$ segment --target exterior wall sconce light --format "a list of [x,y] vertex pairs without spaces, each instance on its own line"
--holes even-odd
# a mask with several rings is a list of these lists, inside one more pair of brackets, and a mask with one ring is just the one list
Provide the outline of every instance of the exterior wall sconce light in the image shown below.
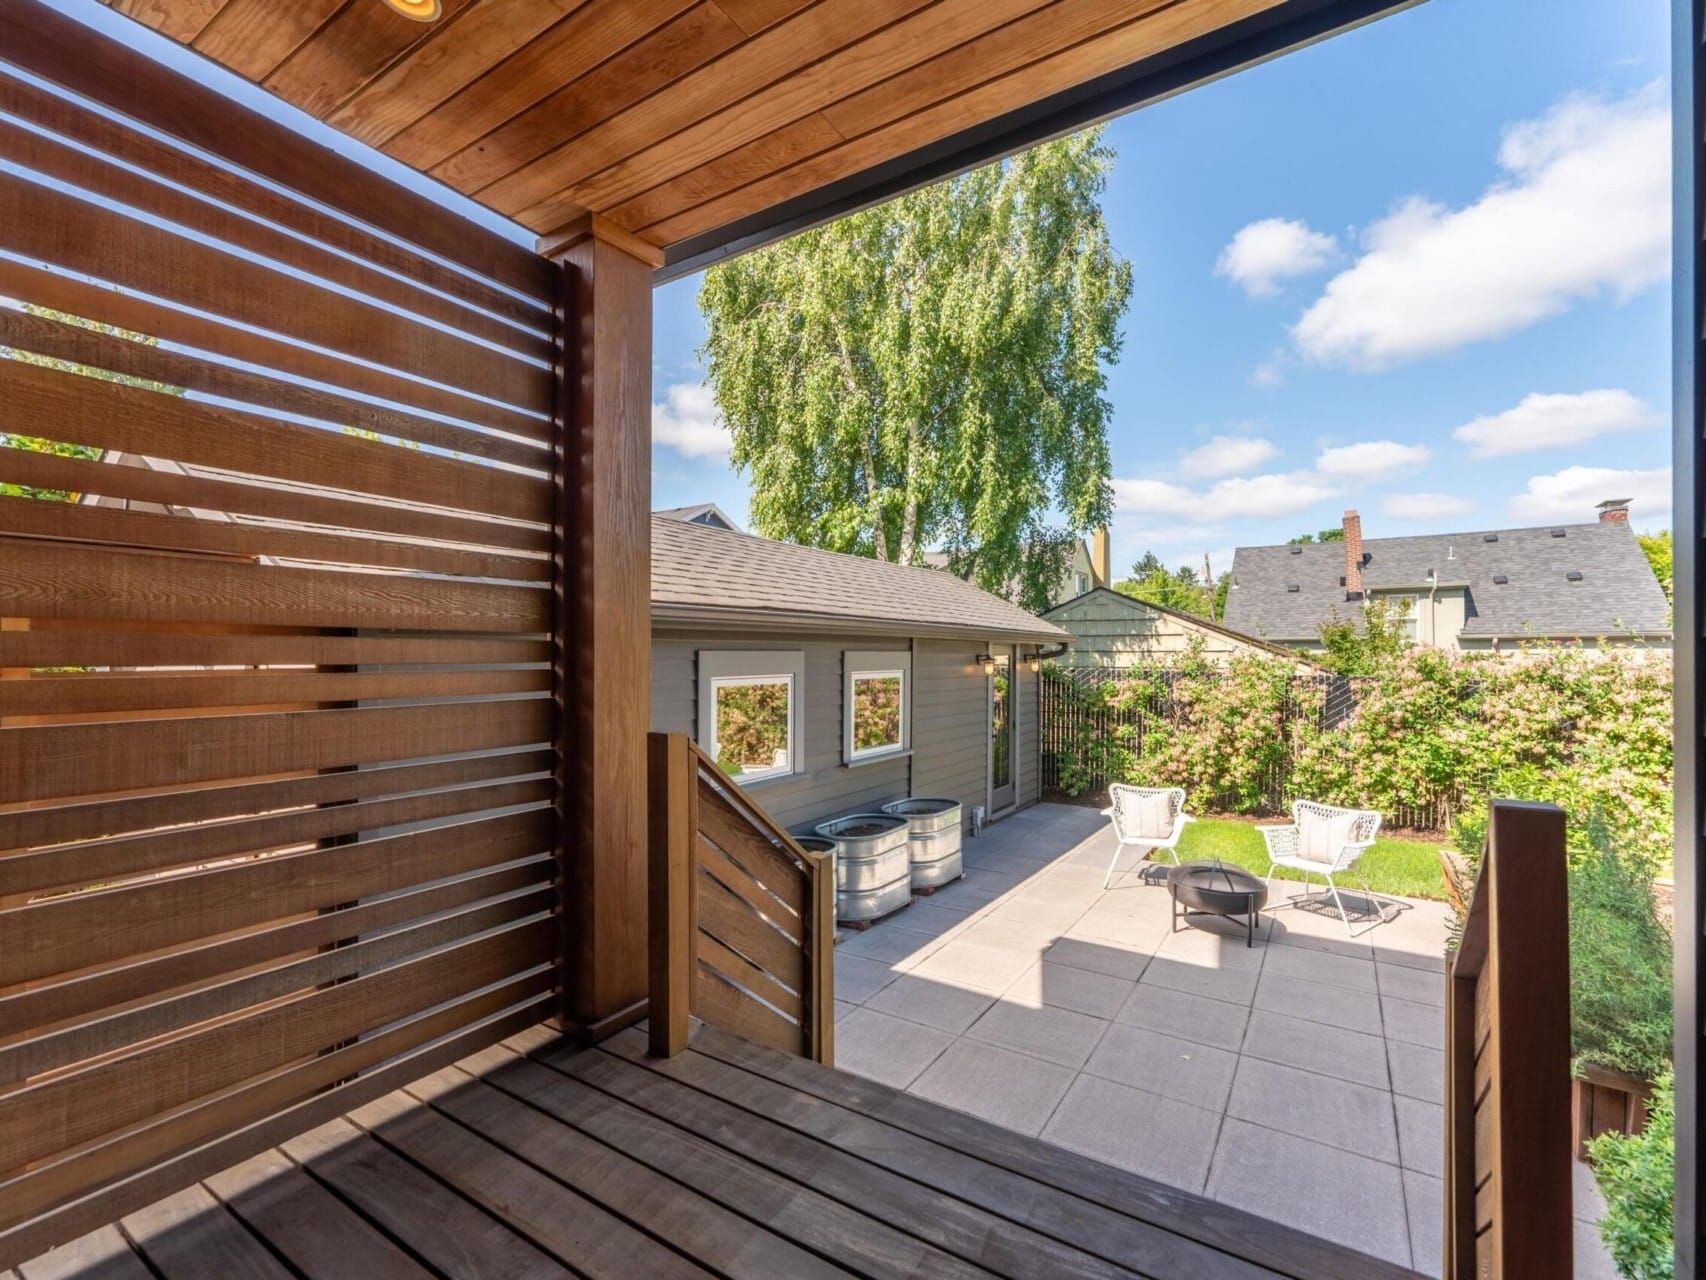
[[1040,671],[1040,656],[1034,652],[1027,657],[1026,662],[1029,671],[1034,674]]
[[996,661],[992,655],[985,653],[977,656],[974,660],[981,668],[985,676],[993,676],[996,668]]
[[442,7],[441,0],[385,0],[386,4],[396,12],[409,19],[425,23],[436,21],[442,16]]

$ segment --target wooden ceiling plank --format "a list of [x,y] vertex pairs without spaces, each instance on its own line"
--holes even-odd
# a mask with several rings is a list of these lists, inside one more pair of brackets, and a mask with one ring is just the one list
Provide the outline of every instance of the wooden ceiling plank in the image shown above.
[[1043,56],[1018,70],[972,89],[692,210],[645,229],[645,238],[661,244],[677,243],[847,177],[1109,71],[1123,67],[1271,7],[1284,0],[1204,0],[1200,3],[1178,3],[1108,33],[1102,38]]
[[[930,0],[863,0],[859,5],[827,0],[776,26],[667,88],[484,190],[478,197],[493,208],[515,215],[561,193],[580,204],[574,191],[607,169],[642,152],[655,153],[675,135],[736,110],[760,90],[787,83],[801,71],[849,45],[867,38],[871,32],[926,7]],[[774,115],[750,137],[737,137],[724,151],[804,113],[797,110],[790,115]],[[654,183],[693,166],[688,162],[652,170]],[[558,225],[559,216],[523,222],[537,228]]]
[[435,26],[425,38],[389,68],[325,117],[327,123],[368,144],[378,146],[440,105],[587,1],[581,0],[475,0],[454,24]]
[[345,0],[295,0],[283,6],[275,0],[230,0],[194,39],[193,48],[256,83],[265,79],[323,26],[341,6]]
[[285,124],[244,109],[225,96],[35,0],[0,0],[0,29],[5,31],[3,60],[122,114],[218,155],[397,238],[537,300],[554,301],[558,285],[557,269],[526,249],[457,214],[431,198],[377,176],[373,170],[309,140]]
[[[1010,19],[993,28],[966,23],[967,40],[896,75],[824,107],[820,113],[842,139],[851,139],[1035,61],[1041,49],[1079,43],[1179,0],[1060,0],[1041,9],[1029,4],[1016,18],[1010,5],[999,16]],[[801,148],[802,138],[789,126],[610,209],[611,220],[638,232],[657,226],[703,203],[834,145],[828,142],[810,151]],[[951,4],[929,14],[952,21],[957,14]],[[1000,7],[983,4],[980,11],[993,17]],[[778,162],[766,171],[761,158],[775,157]]]
[[492,68],[489,72],[390,139],[383,150],[397,159],[424,172],[473,143],[558,88],[584,74],[691,6],[694,0],[625,0],[618,4],[598,3],[580,8]]
[[180,42],[191,42],[217,15],[227,0],[104,0],[111,8]]
[[263,86],[317,118],[325,116],[394,63],[439,26],[453,28],[455,18],[472,0],[441,0],[444,15],[432,29],[399,13],[378,0],[351,0],[261,82]]
[[[1049,11],[1047,0],[939,0],[931,6],[870,36],[755,94],[730,109],[698,122],[613,166],[570,191],[576,202],[591,208],[609,209],[654,184],[658,175],[670,175],[706,163],[771,131],[777,124],[832,105],[851,92],[906,74],[929,56],[954,47],[976,36]],[[523,210],[521,220],[532,226],[539,212]],[[1106,3],[1107,9],[1128,10],[1126,4]],[[825,113],[831,124],[840,125],[833,114]],[[1152,6],[1165,0],[1139,0]]]
[[749,37],[801,11],[814,0],[718,0],[721,8]]
[[645,192],[609,210],[608,218],[636,233],[847,141],[821,112],[816,112]]
[[554,93],[429,172],[463,192],[475,192],[545,152],[559,146],[613,114],[627,108],[738,44],[743,35],[714,0],[704,0],[655,32]]

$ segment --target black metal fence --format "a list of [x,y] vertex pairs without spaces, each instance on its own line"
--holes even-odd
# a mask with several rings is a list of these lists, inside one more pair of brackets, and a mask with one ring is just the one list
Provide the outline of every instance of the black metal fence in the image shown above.
[[[1105,755],[1081,749],[1085,742],[1110,742],[1118,738],[1133,755],[1141,753],[1144,735],[1154,723],[1172,714],[1170,687],[1181,679],[1203,679],[1170,672],[1130,671],[1101,667],[1055,667],[1041,683],[1041,763],[1044,788],[1061,790],[1063,763],[1070,756],[1083,790],[1093,793],[1122,778],[1104,776]],[[1260,813],[1284,814],[1297,796],[1291,786],[1294,763],[1290,748],[1295,736],[1284,729],[1300,717],[1309,716],[1321,730],[1331,729],[1353,714],[1358,704],[1359,681],[1332,673],[1295,674],[1282,707],[1280,737],[1285,749],[1260,774]],[[1451,816],[1440,806],[1413,806],[1383,815],[1390,826],[1430,830],[1447,827]],[[1192,796],[1192,805],[1200,811],[1249,810],[1248,796],[1214,791]],[[1089,696],[1098,687],[1136,682],[1155,686],[1149,698]]]

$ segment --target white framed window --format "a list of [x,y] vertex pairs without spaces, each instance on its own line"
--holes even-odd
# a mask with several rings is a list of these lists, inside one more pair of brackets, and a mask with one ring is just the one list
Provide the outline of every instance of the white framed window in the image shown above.
[[1420,597],[1416,595],[1389,595],[1380,597],[1386,603],[1390,618],[1397,628],[1405,643],[1414,645],[1419,643],[1419,621]]
[[853,764],[906,752],[910,747],[911,653],[903,651],[846,651],[844,657],[843,755],[846,763]]
[[730,777],[743,784],[786,776],[803,771],[803,737],[800,711],[804,685],[804,656],[799,651],[700,651],[698,675],[699,696],[698,741]]

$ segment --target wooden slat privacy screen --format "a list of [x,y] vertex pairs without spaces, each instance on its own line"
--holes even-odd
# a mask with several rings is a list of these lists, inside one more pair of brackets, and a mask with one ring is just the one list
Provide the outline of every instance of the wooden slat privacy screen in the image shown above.
[[[556,279],[548,263],[483,274],[467,265],[532,255],[403,191],[355,210],[365,222],[288,189],[319,149],[252,119],[272,172],[256,174],[64,90],[0,62],[0,533],[0,1269],[551,1013],[559,985],[558,806],[560,486],[555,482]],[[185,82],[180,119],[227,112],[225,137],[250,137],[241,109]],[[461,262],[410,247],[453,239]],[[372,223],[376,206],[397,210],[393,226]]]

